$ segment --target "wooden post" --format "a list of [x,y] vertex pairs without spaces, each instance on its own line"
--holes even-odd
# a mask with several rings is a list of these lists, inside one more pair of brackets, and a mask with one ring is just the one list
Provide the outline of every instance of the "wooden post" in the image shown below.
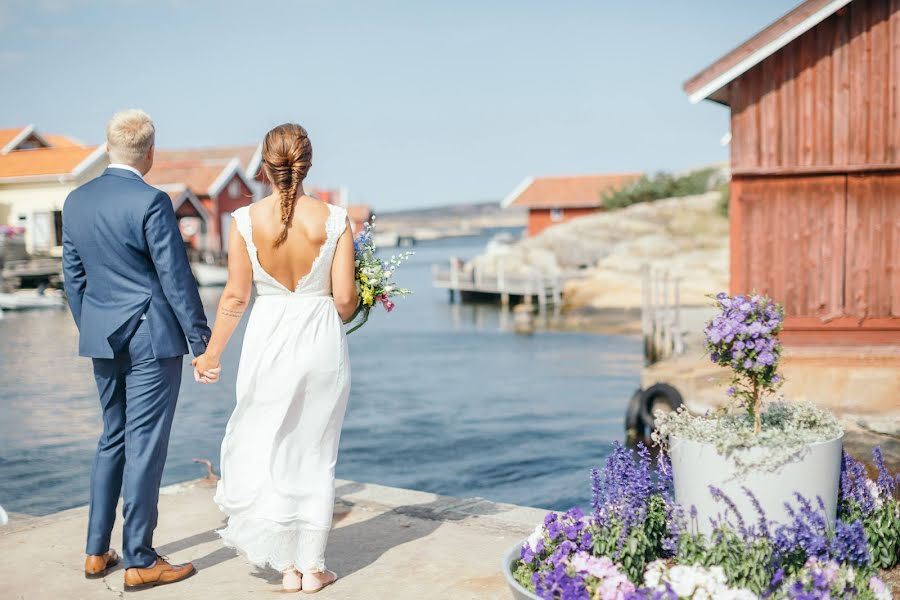
[[680,295],[680,283],[681,279],[677,278],[674,282],[674,309],[673,324],[674,354],[679,355],[684,354],[684,343],[681,318]]
[[501,306],[508,309],[510,302],[510,298],[506,286],[504,266],[502,262],[500,262],[497,267],[497,289],[500,295]]
[[547,301],[546,286],[545,281],[542,275],[538,275],[536,285],[538,294],[537,299],[539,308],[539,312],[542,317],[546,315]]
[[669,297],[669,272],[664,270],[662,278],[663,309],[661,312],[661,337],[662,357],[665,358],[671,354],[671,345],[669,321],[670,308]]
[[527,278],[525,293],[523,297],[524,304],[530,308],[533,303],[533,278],[530,273]]
[[456,296],[460,296],[459,300],[461,301],[460,286],[460,277],[458,259],[455,257],[450,257],[450,298],[452,303],[454,301]]

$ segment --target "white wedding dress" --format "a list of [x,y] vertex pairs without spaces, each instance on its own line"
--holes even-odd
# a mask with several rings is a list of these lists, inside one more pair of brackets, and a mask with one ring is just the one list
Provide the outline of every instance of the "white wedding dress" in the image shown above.
[[268,274],[260,265],[253,240],[249,206],[232,213],[249,252],[257,294],[246,328],[236,383],[236,406],[228,423],[221,449],[221,476],[214,500],[228,518],[227,526],[218,532],[226,543],[260,566],[268,565],[277,570],[324,571],[324,551],[332,521],[334,497],[334,473],[340,434],[350,388],[350,370],[347,340],[331,295],[331,270],[336,244],[345,230],[346,210],[329,205],[329,215],[325,224],[327,238],[309,272],[291,291]]

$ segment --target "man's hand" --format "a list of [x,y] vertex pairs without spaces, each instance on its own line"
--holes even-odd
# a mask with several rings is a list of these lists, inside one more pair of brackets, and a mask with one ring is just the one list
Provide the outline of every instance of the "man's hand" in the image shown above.
[[218,382],[221,366],[218,358],[210,356],[205,353],[193,359],[191,364],[194,368],[194,377],[196,382],[205,384]]

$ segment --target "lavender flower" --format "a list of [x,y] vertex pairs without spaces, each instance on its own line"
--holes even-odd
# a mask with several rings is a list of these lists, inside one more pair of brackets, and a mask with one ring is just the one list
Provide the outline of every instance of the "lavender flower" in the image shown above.
[[868,480],[864,464],[855,459],[844,450],[842,460],[839,494],[839,499],[843,513],[849,513],[857,509],[864,515],[869,515],[875,508],[875,499],[870,488],[867,484]]
[[[872,451],[873,459],[878,472],[877,486],[881,495],[887,499],[893,497],[897,484],[895,480],[891,475],[886,467],[880,446],[875,446]],[[900,478],[900,473],[897,477]]]

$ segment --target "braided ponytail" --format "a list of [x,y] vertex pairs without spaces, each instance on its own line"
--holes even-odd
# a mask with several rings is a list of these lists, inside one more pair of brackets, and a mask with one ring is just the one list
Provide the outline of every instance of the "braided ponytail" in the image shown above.
[[311,165],[312,147],[306,130],[298,124],[284,124],[276,127],[267,133],[263,143],[262,159],[266,165],[274,188],[278,190],[280,201],[282,230],[272,245],[277,248],[285,242],[292,223],[298,188],[307,175]]

